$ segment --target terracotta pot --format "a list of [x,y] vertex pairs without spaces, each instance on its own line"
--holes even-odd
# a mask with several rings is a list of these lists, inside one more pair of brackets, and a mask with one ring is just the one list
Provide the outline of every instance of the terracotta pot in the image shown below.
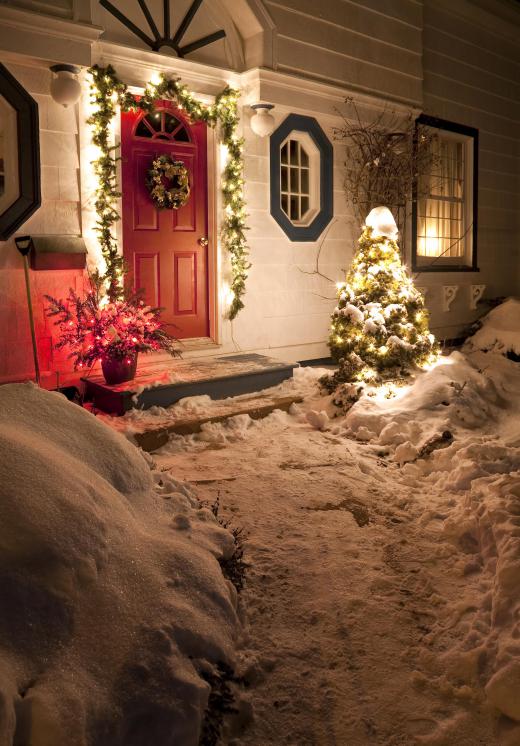
[[132,380],[135,377],[137,364],[137,352],[126,354],[122,359],[106,356],[102,358],[101,363],[103,373],[105,380],[108,385],[114,385]]

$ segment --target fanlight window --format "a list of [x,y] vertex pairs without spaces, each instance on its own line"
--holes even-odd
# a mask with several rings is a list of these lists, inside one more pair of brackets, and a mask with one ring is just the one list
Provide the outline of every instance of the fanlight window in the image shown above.
[[190,138],[185,126],[179,119],[169,112],[165,110],[158,110],[148,114],[141,119],[138,124],[135,131],[136,136],[150,139],[185,142],[190,142]]

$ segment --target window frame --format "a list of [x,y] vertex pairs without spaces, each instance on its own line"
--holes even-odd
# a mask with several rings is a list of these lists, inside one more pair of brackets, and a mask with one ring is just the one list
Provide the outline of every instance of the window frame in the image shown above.
[[0,241],[5,241],[23,225],[28,219],[41,205],[41,191],[38,108],[37,103],[4,65],[0,63],[0,94],[15,111],[17,116],[17,140],[16,145],[18,156],[18,195],[5,206],[0,214]]
[[[475,128],[439,118],[421,114],[416,120],[416,136],[420,125],[458,135],[462,135],[465,139],[466,157],[471,156],[471,164],[466,165],[466,171],[471,168],[471,177],[465,176],[464,191],[464,203],[463,208],[472,225],[472,229],[467,233],[471,238],[471,247],[465,253],[466,261],[461,261],[465,257],[424,257],[417,254],[418,244],[418,189],[417,180],[414,181],[412,199],[412,271],[420,273],[427,272],[478,272],[477,255],[478,215],[478,165],[479,131]],[[425,263],[430,259],[430,264]]]
[[[333,146],[315,118],[296,114],[289,114],[270,137],[270,213],[291,241],[298,242],[311,242],[316,241],[333,218]],[[310,210],[309,223],[293,223],[281,207],[281,148],[289,139],[298,139],[299,132],[303,138],[308,137],[310,142],[317,149],[316,163],[319,158],[318,176],[319,182],[316,186],[316,204]]]

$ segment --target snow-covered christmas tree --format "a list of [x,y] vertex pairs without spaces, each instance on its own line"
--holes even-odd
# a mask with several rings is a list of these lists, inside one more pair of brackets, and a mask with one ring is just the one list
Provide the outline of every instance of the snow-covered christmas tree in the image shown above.
[[375,382],[405,374],[411,368],[434,362],[437,356],[437,344],[428,327],[428,315],[422,294],[414,287],[413,282],[400,258],[397,240],[398,229],[392,214],[387,207],[376,207],[368,214],[358,248],[344,283],[338,283],[338,304],[333,313],[329,343],[332,355],[340,364],[339,371],[328,380],[330,388],[341,382],[354,381]]

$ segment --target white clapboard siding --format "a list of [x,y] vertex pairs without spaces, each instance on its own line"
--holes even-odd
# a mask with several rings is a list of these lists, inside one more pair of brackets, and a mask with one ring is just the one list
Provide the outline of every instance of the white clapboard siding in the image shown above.
[[421,98],[422,65],[421,52],[421,5],[404,0],[400,3],[351,2],[346,0],[323,0],[319,3],[313,3],[308,0],[266,0],[266,6],[276,27],[277,40],[276,59],[279,70],[353,87],[372,93],[409,102],[419,102]]

